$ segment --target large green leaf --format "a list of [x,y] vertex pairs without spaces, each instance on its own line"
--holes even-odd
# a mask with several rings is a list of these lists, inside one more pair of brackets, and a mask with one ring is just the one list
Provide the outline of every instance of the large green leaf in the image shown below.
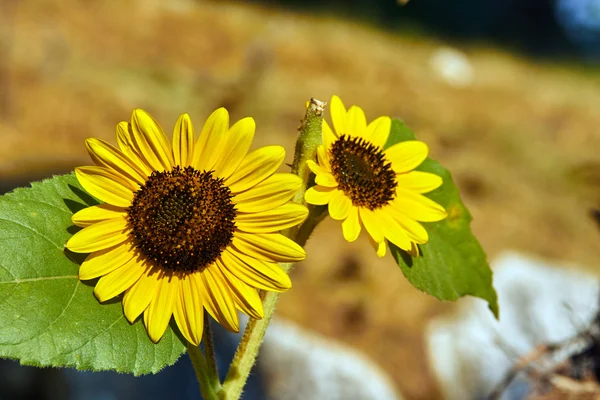
[[124,317],[120,299],[101,305],[93,295],[93,282],[83,282],[78,279],[78,264],[84,257],[65,250],[64,244],[77,229],[71,222],[71,214],[97,202],[84,192],[73,175],[55,177],[0,197],[0,357],[19,359],[22,364],[41,366],[61,366],[95,370],[112,370],[136,374],[156,373],[165,366],[173,364],[184,351],[183,343],[170,328],[158,344],[151,343],[141,320],[131,325]]
[[[390,243],[391,251],[404,274],[413,286],[441,300],[455,300],[462,296],[469,295],[479,297],[487,301],[491,310],[497,318],[499,313],[496,293],[492,285],[492,272],[488,264],[486,255],[479,243],[470,230],[471,215],[462,202],[457,187],[454,183],[450,173],[436,161],[429,158],[416,169],[440,175],[444,182],[441,187],[427,194],[428,197],[445,207],[449,216],[441,222],[425,224],[430,237],[429,242],[419,247],[423,255],[414,258]],[[385,147],[407,140],[414,140],[415,136],[402,121],[393,120],[390,136]]]

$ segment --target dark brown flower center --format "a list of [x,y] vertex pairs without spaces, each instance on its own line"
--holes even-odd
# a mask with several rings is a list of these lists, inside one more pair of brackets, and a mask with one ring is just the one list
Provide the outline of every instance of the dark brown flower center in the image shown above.
[[391,163],[387,161],[382,149],[361,138],[342,135],[332,146],[330,150],[331,158],[331,169],[340,189],[351,199],[353,205],[357,207],[363,207],[374,210],[388,204],[394,197],[397,183],[395,178],[395,174],[391,167]]
[[223,180],[213,177],[212,172],[200,172],[191,167],[181,168],[176,166],[171,172],[153,172],[144,185],[136,192],[131,206],[127,209],[129,222],[135,245],[143,255],[157,266],[169,271],[191,272],[201,270],[213,263],[225,248],[231,243],[235,229],[236,210],[231,200],[232,195],[228,187],[223,184]]

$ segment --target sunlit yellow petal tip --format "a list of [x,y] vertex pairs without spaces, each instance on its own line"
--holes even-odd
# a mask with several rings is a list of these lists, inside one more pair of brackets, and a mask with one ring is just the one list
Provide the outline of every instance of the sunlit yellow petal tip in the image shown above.
[[361,231],[361,224],[359,220],[358,211],[356,207],[352,206],[346,218],[342,223],[343,235],[345,239],[349,242],[354,242],[358,237]]
[[385,152],[386,157],[392,164],[394,170],[398,173],[405,173],[413,170],[421,164],[427,158],[429,150],[427,145],[423,142],[417,141],[404,141],[406,142],[401,142],[389,147]]
[[214,111],[206,121],[198,138],[194,137],[192,121],[188,114],[182,114],[176,122],[171,141],[147,111],[138,108],[132,112],[130,123],[122,122],[116,127],[118,148],[98,139],[89,139],[86,143],[93,161],[99,166],[76,168],[75,173],[82,187],[92,195],[105,203],[84,209],[73,215],[72,222],[83,228],[71,237],[65,246],[72,251],[89,254],[79,269],[80,280],[98,279],[93,293],[101,303],[123,294],[123,310],[128,321],[134,323],[141,315],[150,339],[156,343],[165,335],[172,316],[184,338],[196,346],[202,340],[204,309],[230,331],[239,331],[238,309],[256,319],[265,315],[257,289],[281,292],[291,288],[291,279],[279,266],[278,262],[302,261],[307,255],[302,247],[278,232],[298,225],[307,218],[308,210],[305,206],[289,202],[303,184],[302,179],[293,174],[276,172],[284,160],[285,150],[280,146],[269,146],[248,152],[256,129],[255,121],[248,116],[229,127],[229,114],[224,107]]
[[133,133],[133,140],[141,158],[145,160],[148,165],[156,171],[170,171],[174,165],[174,161],[171,142],[168,140],[159,124],[145,111],[141,109],[137,109],[133,111],[131,119],[131,125]]
[[376,242],[372,239],[370,240],[374,250],[375,250],[376,254],[379,258],[381,258],[385,257],[387,250],[387,248],[386,241],[384,240],[380,242]]
[[221,125],[229,127],[229,113],[227,109],[222,106],[211,113],[207,119],[205,123],[203,129],[205,135],[209,129],[214,129],[216,125],[220,127]]
[[347,133],[353,136],[360,136],[366,139],[371,139],[367,135],[367,130],[366,119],[365,115],[363,111],[360,107],[355,106],[351,106],[347,113],[346,122],[346,129]]
[[195,140],[193,126],[191,119],[187,113],[183,113],[178,119],[175,125],[173,132],[172,144],[174,160],[175,164],[185,168],[193,162],[194,155],[193,155]]
[[346,109],[340,97],[336,95],[332,95],[331,102],[330,102],[332,111],[338,113],[336,112],[342,111],[346,112]]
[[372,143],[377,146],[383,148],[387,142],[391,129],[391,118],[387,116],[383,116],[376,119],[370,123],[367,127],[367,132],[365,136],[369,138]]
[[346,109],[340,98],[338,96],[334,95],[331,100],[331,104],[330,108],[331,112],[331,117],[334,128],[338,136],[348,134],[347,129],[346,120],[347,114]]

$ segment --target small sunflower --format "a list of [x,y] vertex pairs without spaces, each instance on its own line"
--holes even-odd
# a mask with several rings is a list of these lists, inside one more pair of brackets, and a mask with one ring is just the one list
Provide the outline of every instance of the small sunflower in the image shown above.
[[386,240],[416,257],[419,253],[417,245],[428,242],[428,233],[419,222],[432,222],[444,219],[447,215],[443,207],[422,195],[439,187],[443,181],[438,175],[413,170],[427,158],[428,148],[425,143],[418,141],[405,141],[383,149],[391,130],[391,118],[382,116],[367,124],[362,108],[353,106],[347,111],[339,97],[333,96],[331,102],[331,115],[334,131],[325,120],[322,127],[323,143],[317,150],[318,163],[308,160],[308,166],[315,175],[315,185],[304,194],[308,204],[327,205],[331,217],[342,222],[343,235],[347,241],[352,242],[357,239],[363,225],[378,256],[383,257],[386,252]]
[[143,110],[134,110],[130,123],[122,122],[117,126],[117,148],[99,139],[87,139],[86,146],[96,166],[75,168],[76,176],[84,189],[105,203],[81,210],[72,217],[73,223],[83,228],[68,241],[67,246],[71,251],[89,254],[80,267],[79,278],[83,280],[99,278],[93,293],[103,302],[125,292],[122,300],[125,316],[132,324],[141,314],[151,340],[157,343],[165,332],[172,315],[183,336],[194,345],[199,345],[203,333],[204,309],[231,332],[240,330],[236,308],[255,318],[263,318],[263,308],[257,289],[284,291],[291,287],[290,279],[277,263],[304,260],[305,253],[301,246],[277,232],[301,222],[308,215],[305,206],[288,202],[302,184],[301,179],[289,173],[274,173],[284,160],[285,152],[281,146],[267,146],[248,152],[256,130],[253,118],[244,118],[229,128],[229,114],[223,107],[210,114],[196,141],[190,117],[185,113],[177,120],[171,144],[155,120]]

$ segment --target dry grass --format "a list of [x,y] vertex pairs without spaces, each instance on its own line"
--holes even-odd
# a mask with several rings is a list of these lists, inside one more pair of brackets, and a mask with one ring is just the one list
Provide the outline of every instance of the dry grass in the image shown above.
[[[474,84],[462,89],[449,86],[432,73],[428,60],[441,43],[430,39],[394,36],[359,25],[324,17],[309,17],[232,3],[180,1],[164,2],[47,0],[21,3],[0,13],[1,45],[9,49],[0,61],[0,140],[0,178],[4,181],[46,175],[88,163],[82,140],[91,136],[112,140],[115,125],[137,107],[148,109],[167,128],[181,111],[188,111],[198,124],[214,108],[225,104],[236,119],[250,114],[256,118],[259,132],[254,146],[277,143],[288,146],[288,162],[305,100],[314,97],[325,100],[336,92],[349,104],[360,104],[371,118],[385,114],[402,117],[431,148],[432,155],[452,170],[474,217],[473,228],[490,256],[507,247],[596,266],[600,258],[600,236],[586,214],[590,204],[570,173],[580,163],[598,160],[600,145],[600,77],[568,66],[536,63],[489,48],[465,48],[475,71]],[[408,399],[426,399],[438,396],[424,359],[422,332],[427,319],[450,307],[418,292],[408,284],[390,258],[378,260],[365,239],[352,246],[343,241],[338,224],[327,220],[308,244],[309,259],[293,271],[294,289],[282,298],[280,313],[310,328],[338,338],[361,349],[378,361],[393,377]]]

